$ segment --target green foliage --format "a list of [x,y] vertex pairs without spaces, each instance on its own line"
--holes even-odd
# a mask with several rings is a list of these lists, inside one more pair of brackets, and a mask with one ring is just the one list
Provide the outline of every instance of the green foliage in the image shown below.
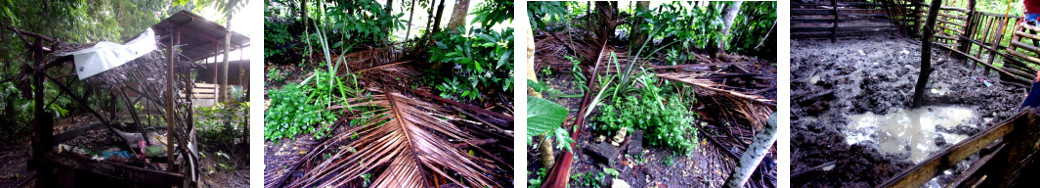
[[427,52],[430,56],[430,62],[445,63],[452,65],[453,75],[444,78],[444,83],[436,87],[441,92],[441,96],[446,98],[476,100],[483,100],[482,91],[495,93],[512,94],[513,58],[513,28],[508,28],[501,31],[491,31],[479,28],[472,30],[464,35],[459,35],[465,31],[436,33],[433,37],[436,45]]
[[290,27],[294,26],[293,23],[286,23],[283,18],[273,17],[269,17],[265,19],[264,30],[264,56],[267,61],[276,62],[293,62],[299,60],[302,55],[305,45],[304,41],[297,37],[300,33],[291,32]]
[[196,124],[201,138],[209,140],[217,140],[225,142],[229,142],[235,138],[240,138],[242,137],[240,128],[248,122],[248,118],[249,102],[237,103],[239,104],[218,103],[211,107],[195,107],[195,114],[197,119]]
[[285,77],[282,75],[280,70],[276,68],[271,68],[265,76],[266,81],[264,82],[265,86],[269,86],[272,82],[275,83],[279,83],[284,82]]
[[573,179],[574,186],[593,187],[601,187],[606,177],[606,174],[602,172],[588,172],[586,173],[577,173],[571,176],[572,181]]
[[472,19],[472,23],[481,23],[483,28],[487,29],[497,24],[505,22],[508,20],[512,20],[513,14],[513,1],[509,0],[489,0],[491,1],[486,1],[477,6],[477,7],[471,14],[476,16]]
[[611,176],[616,178],[620,173],[617,169],[607,167],[603,169],[604,173]]
[[334,121],[336,117],[334,113],[324,111],[325,106],[313,103],[313,101],[309,101],[305,87],[291,82],[280,89],[271,89],[267,91],[267,95],[270,99],[270,108],[265,112],[264,123],[265,140],[277,140],[283,138],[290,138],[298,134],[303,134],[319,132],[314,135],[319,138],[326,131],[321,127],[326,127]]
[[[306,24],[299,14],[303,12],[299,1],[271,1],[265,2],[265,58],[270,58],[277,62],[297,62],[304,56],[309,55],[310,49],[317,49],[308,45],[325,43],[329,48],[340,49],[346,54],[355,50],[351,48],[364,46],[371,47],[386,44],[391,41],[392,33],[405,27],[404,13],[393,14],[385,11],[379,1],[371,0],[354,1],[346,0],[338,0],[334,1],[308,1],[306,6],[309,17]],[[309,38],[304,37],[308,33],[312,33]],[[326,35],[323,31],[330,31]]]
[[527,8],[528,18],[532,27],[540,29],[545,29],[548,25],[560,22],[568,13],[566,6],[568,2],[548,1],[529,1]]
[[[646,31],[651,31],[660,30],[660,32],[653,32],[650,37],[652,39],[663,39],[663,42],[675,41],[679,42],[679,46],[672,46],[676,48],[686,49],[695,47],[700,48],[704,48],[712,44],[723,36],[718,30],[723,26],[722,13],[724,6],[732,2],[714,2],[709,2],[708,6],[694,6],[694,2],[676,2],[664,3],[653,10],[647,10],[637,11],[635,17],[644,21],[643,24],[638,27]],[[693,55],[688,55],[687,59]]]
[[528,104],[527,116],[528,126],[528,138],[545,134],[558,128],[559,129],[569,113],[567,109],[557,103],[544,99],[532,96],[528,96],[527,100]]
[[572,75],[575,79],[574,84],[577,85],[580,92],[578,95],[580,95],[584,96],[584,95],[589,89],[587,85],[586,86],[587,80],[586,82],[587,79],[584,74],[584,72],[580,66],[580,61],[573,57],[566,55],[563,56],[568,59],[572,64],[572,65],[571,69]]
[[571,147],[571,143],[575,143],[575,142],[571,137],[569,132],[565,129],[561,127],[557,127],[556,129],[552,131],[552,135],[553,137],[557,142],[556,149],[560,149],[568,151],[573,152],[573,148]]
[[[740,13],[735,19],[731,31],[731,37],[727,51],[749,54],[763,58],[775,58],[777,31],[773,28],[776,23],[776,2],[772,1],[765,1],[757,2],[749,1],[743,3],[740,9]],[[758,48],[755,47],[761,42],[762,46]],[[770,36],[765,36],[768,32]],[[771,28],[773,30],[770,34]]]
[[670,148],[682,153],[688,153],[696,146],[697,138],[696,129],[693,125],[694,115],[689,110],[689,104],[685,103],[678,97],[669,97],[662,93],[663,89],[655,85],[656,81],[653,74],[644,74],[639,80],[644,86],[640,91],[638,96],[634,95],[620,95],[624,98],[615,97],[612,103],[602,107],[600,116],[593,118],[593,120],[599,122],[593,126],[596,130],[608,133],[614,133],[626,126],[628,130],[639,129],[645,131],[644,137],[650,145]]
[[[363,0],[359,1],[349,0],[337,0],[335,4],[329,7],[325,10],[322,22],[329,24],[326,28],[336,30],[341,34],[341,42],[348,42],[354,44],[381,44],[389,41],[392,31],[398,29],[403,29],[405,25],[403,18],[404,13],[393,14],[389,12],[385,12],[384,7],[378,1],[372,0]],[[341,45],[332,45],[333,48],[339,48]],[[331,36],[328,38],[337,38],[337,36]]]
[[536,173],[535,178],[532,178],[528,180],[528,188],[540,188],[544,180],[548,174],[549,173],[547,169],[549,167],[541,167],[543,168],[539,168],[536,172],[533,173]]

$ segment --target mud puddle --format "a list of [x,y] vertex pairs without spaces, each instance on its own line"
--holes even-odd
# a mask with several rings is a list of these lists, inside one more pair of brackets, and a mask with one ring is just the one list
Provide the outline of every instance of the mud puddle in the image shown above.
[[956,133],[947,131],[954,129],[958,126],[967,126],[971,128],[977,128],[975,124],[971,123],[976,115],[973,109],[953,106],[930,106],[913,109],[897,109],[887,114],[875,114],[871,112],[849,116],[850,122],[845,132],[846,142],[850,145],[866,142],[872,142],[878,144],[879,151],[883,153],[898,156],[904,156],[909,155],[909,159],[916,164],[925,160],[932,154],[943,149],[947,146],[967,139],[970,135]]
[[[791,172],[802,172],[790,178],[794,187],[872,187],[925,159],[930,155],[965,139],[1017,113],[1017,105],[1021,103],[1026,89],[1002,85],[997,74],[972,67],[951,56],[949,52],[937,47],[933,49],[934,70],[929,81],[924,104],[931,107],[931,113],[908,111],[920,64],[920,42],[909,38],[877,35],[861,37],[845,37],[834,43],[826,39],[797,39],[791,41]],[[958,168],[941,177],[954,176],[962,171]],[[951,114],[945,117],[922,117],[930,114]],[[825,164],[835,164],[825,170],[818,167]],[[939,178],[938,185],[943,185],[948,179]],[[907,126],[918,123],[923,126]],[[911,119],[920,119],[916,123]]]

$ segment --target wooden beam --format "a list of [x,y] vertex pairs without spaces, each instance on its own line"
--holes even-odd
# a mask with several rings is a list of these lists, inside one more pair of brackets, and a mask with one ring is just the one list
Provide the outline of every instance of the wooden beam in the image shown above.
[[923,185],[943,170],[953,167],[959,162],[978,152],[983,148],[1008,135],[1017,129],[1028,129],[1025,127],[1034,127],[1038,115],[1033,112],[1022,112],[1008,120],[998,125],[989,128],[984,131],[941,152],[933,155],[927,160],[912,168],[906,170],[890,179],[877,187],[919,187]]

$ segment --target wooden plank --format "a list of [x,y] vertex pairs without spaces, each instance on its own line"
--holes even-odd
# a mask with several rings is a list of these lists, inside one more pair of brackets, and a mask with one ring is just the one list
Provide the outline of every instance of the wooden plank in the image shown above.
[[989,153],[980,158],[979,160],[972,164],[970,168],[957,177],[950,185],[949,187],[961,187],[961,185],[971,185],[982,180],[981,178],[982,174],[976,174],[987,164],[999,153],[1005,148],[1006,144],[1003,142],[994,143],[998,146],[996,149],[989,152],[983,151],[979,154],[985,153]]
[[216,86],[215,84],[203,83],[194,83],[196,89],[197,88],[215,88]]
[[957,40],[957,38],[952,36],[946,35],[939,33],[941,34],[932,35],[935,37],[944,39],[953,40]]
[[[964,35],[963,31],[962,31],[959,29],[957,29],[943,25],[937,25],[936,24],[937,28],[940,28],[944,29],[949,30],[959,35]],[[942,30],[938,30],[936,31],[940,31]]]
[[[941,12],[940,11],[939,15],[945,18],[949,18],[953,20],[962,21],[962,22],[966,20],[967,18],[967,16],[963,15],[952,14]],[[939,19],[942,20],[946,20],[944,19]]]
[[965,28],[966,27],[964,23],[962,22],[955,22],[943,19],[942,20],[938,20],[939,22],[950,25],[957,26],[963,28]]
[[1026,33],[1022,31],[1014,31],[1014,34],[1017,35],[1035,40],[1040,40],[1040,36],[1039,36],[1032,34]]
[[183,184],[184,176],[180,174],[159,171],[130,166],[110,161],[95,161],[85,157],[59,153],[47,153],[42,157],[41,162],[51,164],[61,168],[67,168],[117,179],[124,180],[140,185],[148,187],[168,187],[179,186]]
[[1019,41],[1011,41],[1011,45],[1019,48],[1023,48],[1029,51],[1031,51],[1035,53],[1040,53],[1040,49],[1039,49],[1035,46],[1030,45]]
[[[1035,32],[1040,32],[1040,28],[1023,23],[1022,24],[1018,24],[1018,26],[1026,29],[1031,30]],[[1017,29],[1016,31],[1018,31]]]
[[889,179],[877,187],[920,187],[930,180],[936,175],[946,169],[953,167],[959,162],[978,152],[983,148],[992,143],[1002,138],[1021,126],[1027,126],[1037,115],[1029,112],[1022,112],[1005,122],[987,129],[985,131],[940,152],[927,160]]
[[[869,22],[888,23],[892,20],[891,19],[885,18],[854,18],[856,19],[850,18],[838,18],[839,23],[861,22],[865,21]],[[817,18],[791,18],[791,22],[796,24],[799,23],[833,23],[833,19],[829,18],[825,19]]]
[[1032,62],[1035,63],[1040,63],[1040,58],[1032,57],[1017,51],[1013,50],[1008,50],[1007,53],[1018,57]]

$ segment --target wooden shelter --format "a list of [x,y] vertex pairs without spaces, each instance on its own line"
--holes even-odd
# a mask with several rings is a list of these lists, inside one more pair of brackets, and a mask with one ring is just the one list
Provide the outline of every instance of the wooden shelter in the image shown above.
[[[175,14],[152,27],[156,34],[158,50],[121,66],[122,71],[106,71],[110,74],[122,74],[127,83],[116,83],[111,87],[84,85],[91,90],[106,90],[101,94],[110,94],[113,100],[87,101],[90,96],[98,96],[96,92],[79,92],[69,88],[69,83],[79,81],[73,77],[49,75],[55,69],[72,69],[73,57],[60,54],[86,45],[69,44],[44,35],[11,27],[4,28],[24,40],[33,60],[32,65],[26,64],[22,75],[32,80],[35,109],[46,109],[43,90],[45,81],[59,86],[61,94],[72,98],[82,110],[90,113],[100,123],[68,130],[55,135],[53,117],[43,110],[36,110],[31,162],[29,166],[37,171],[36,187],[77,186],[77,176],[102,177],[119,180],[105,183],[134,185],[152,187],[196,187],[199,179],[198,154],[196,143],[193,104],[193,95],[184,95],[191,92],[195,84],[191,71],[201,71],[202,67],[194,62],[222,54],[226,51],[241,49],[249,45],[249,39],[241,34],[229,32],[222,26],[191,13],[182,11]],[[135,127],[135,129],[149,145],[165,145],[167,155],[162,166],[166,171],[143,167],[139,164],[94,159],[69,152],[63,152],[57,144],[82,135],[89,130],[104,128],[116,133],[116,126]],[[160,140],[155,143],[148,137],[161,130],[146,130],[141,126],[152,122],[143,120],[145,116],[132,105],[140,103],[162,106],[161,117],[165,123],[165,141]],[[230,48],[225,48],[224,37],[231,33]],[[133,64],[147,62],[150,66],[137,66]],[[119,105],[122,101],[123,108],[103,108]],[[145,75],[153,72],[165,73],[158,75]],[[158,64],[160,70],[143,70],[152,69]]]

